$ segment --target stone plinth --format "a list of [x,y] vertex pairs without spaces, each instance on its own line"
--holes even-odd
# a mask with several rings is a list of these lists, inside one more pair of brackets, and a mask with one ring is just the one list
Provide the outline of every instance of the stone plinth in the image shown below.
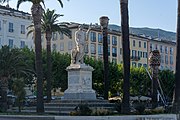
[[64,99],[68,99],[87,100],[94,100],[96,99],[96,95],[94,90],[92,88],[92,72],[94,69],[90,66],[83,64],[70,64],[72,65],[68,66],[66,70],[68,71],[68,88],[64,93]]

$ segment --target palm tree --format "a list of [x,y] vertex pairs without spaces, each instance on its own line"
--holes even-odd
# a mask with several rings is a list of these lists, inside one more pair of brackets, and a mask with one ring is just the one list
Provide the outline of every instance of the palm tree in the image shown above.
[[179,113],[180,109],[180,61],[179,63],[180,59],[180,0],[178,0],[178,9],[177,24],[177,35],[176,33],[177,37],[176,36],[177,40],[176,43],[177,41],[176,56],[176,66],[175,81],[175,89],[173,101],[173,112],[178,113]]
[[57,32],[67,35],[69,37],[71,37],[71,31],[69,30],[67,25],[62,23],[57,23],[58,20],[57,20],[60,16],[64,16],[63,15],[57,14],[55,14],[55,10],[50,11],[52,10],[47,9],[46,13],[45,11],[44,11],[42,19],[42,32],[45,33],[46,39],[47,49],[46,47],[47,53],[47,75],[46,73],[47,77],[47,102],[50,102],[51,100],[51,90],[52,70],[51,53],[51,42],[52,34],[53,32]]
[[[36,67],[37,83],[37,107],[36,109],[38,113],[42,113],[44,112],[44,108],[43,93],[43,78],[42,61],[42,53],[41,36],[41,21],[43,10],[43,9],[40,3],[42,3],[44,6],[44,0],[18,0],[17,3],[17,9],[18,9],[21,3],[26,2],[31,2],[33,4],[31,8],[31,10],[33,21],[35,32],[34,38],[35,44],[35,51],[36,61],[35,63]],[[63,7],[62,1],[60,0],[57,1],[60,3],[61,7]]]
[[123,57],[124,77],[123,93],[122,106],[122,113],[128,114],[130,111],[129,101],[130,91],[129,92],[130,86],[130,79],[129,81],[130,73],[130,56],[129,39],[129,26],[128,9],[128,0],[120,0],[121,12],[121,23],[122,39],[123,53]]
[[14,77],[20,76],[23,74],[21,73],[26,74],[31,70],[28,69],[28,65],[24,62],[24,58],[23,56],[18,49],[11,49],[7,46],[2,46],[2,48],[0,50],[0,81],[1,90],[2,90],[1,94],[3,102],[3,106],[2,107],[4,110],[5,112],[7,109],[7,94],[8,84],[8,80],[12,79]]

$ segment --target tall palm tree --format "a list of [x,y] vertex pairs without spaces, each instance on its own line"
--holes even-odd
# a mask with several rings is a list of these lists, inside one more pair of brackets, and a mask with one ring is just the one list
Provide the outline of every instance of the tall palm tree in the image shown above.
[[[36,61],[35,63],[36,67],[37,83],[37,107],[36,109],[38,113],[42,113],[44,112],[44,108],[43,93],[43,78],[42,61],[42,53],[41,36],[41,21],[43,10],[42,5],[41,7],[41,2],[44,6],[44,0],[18,0],[17,3],[17,9],[18,9],[21,3],[26,2],[31,2],[32,4],[31,10],[33,21],[35,32],[34,40],[35,42],[35,51]],[[60,3],[61,7],[63,7],[62,1],[60,0],[57,1]]]
[[175,81],[175,89],[173,101],[173,112],[178,113],[179,113],[180,109],[180,61],[179,63],[180,59],[180,0],[178,0],[178,12],[177,16],[178,14],[177,19],[177,35],[176,33],[177,37],[175,38],[177,38],[176,55],[176,66]]
[[47,9],[47,11],[44,11],[42,19],[42,32],[45,33],[46,38],[46,42],[47,48],[46,47],[47,53],[47,75],[46,73],[47,77],[47,102],[50,102],[51,100],[51,90],[52,70],[51,53],[51,40],[53,32],[57,32],[67,35],[69,37],[71,37],[71,32],[66,24],[61,23],[57,23],[58,20],[57,20],[60,16],[64,16],[63,15],[57,14],[55,14],[55,10],[50,11],[52,10]]
[[130,91],[129,92],[130,86],[130,82],[129,78],[130,74],[130,56],[129,39],[129,25],[128,8],[128,0],[120,0],[121,12],[121,21],[122,41],[123,53],[123,57],[124,77],[123,93],[122,106],[122,113],[128,114],[130,111],[129,101]]

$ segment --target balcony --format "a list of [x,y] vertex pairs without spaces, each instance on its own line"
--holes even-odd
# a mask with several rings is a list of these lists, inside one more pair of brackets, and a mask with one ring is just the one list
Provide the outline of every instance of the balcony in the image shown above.
[[140,57],[138,56],[132,56],[129,58],[133,61],[139,61],[140,59]]

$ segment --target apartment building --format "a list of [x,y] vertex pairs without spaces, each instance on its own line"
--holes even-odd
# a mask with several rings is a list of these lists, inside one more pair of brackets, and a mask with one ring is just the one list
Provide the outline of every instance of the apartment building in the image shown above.
[[26,46],[28,46],[30,48],[34,48],[32,37],[32,36],[27,37],[27,32],[28,32],[26,28],[32,23],[32,19],[30,14],[20,11],[14,9],[9,7],[10,6],[1,6],[0,4],[0,47],[4,45],[8,45],[12,48],[15,47],[22,48]]
[[130,42],[131,58],[131,65],[135,67],[142,67],[140,66],[147,67],[148,65],[148,38],[141,36],[134,35],[130,35]]
[[156,39],[150,39],[149,42],[148,47],[148,51],[150,52],[154,50],[159,50],[161,57],[161,63],[160,68],[161,70],[165,69],[169,69],[170,70],[175,71],[176,61],[176,42],[164,40]]

